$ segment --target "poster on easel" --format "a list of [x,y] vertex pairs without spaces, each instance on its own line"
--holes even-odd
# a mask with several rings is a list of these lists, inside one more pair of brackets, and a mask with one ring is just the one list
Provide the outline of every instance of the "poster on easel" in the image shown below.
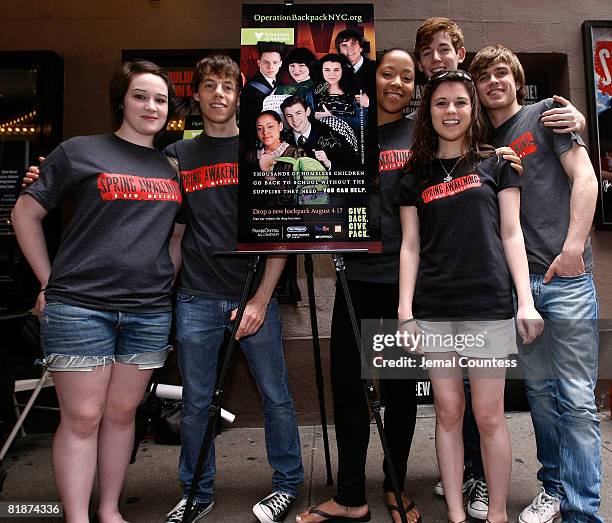
[[601,229],[612,229],[612,21],[596,21],[584,21],[583,31],[587,88],[587,99],[589,107],[589,116],[591,144],[591,158],[599,178],[599,194],[595,217],[595,225]]
[[366,249],[370,252],[381,252],[380,217],[375,215],[372,199],[378,197],[378,182],[375,74],[375,42],[373,6],[369,4],[316,4],[292,6],[244,4],[242,18],[240,68],[247,80],[241,95],[239,114],[240,138],[238,251],[326,251],[348,249]]

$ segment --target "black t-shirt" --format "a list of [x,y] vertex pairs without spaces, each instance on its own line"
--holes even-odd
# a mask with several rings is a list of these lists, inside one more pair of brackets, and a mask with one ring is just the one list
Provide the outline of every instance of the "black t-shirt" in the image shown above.
[[72,138],[62,143],[42,162],[40,179],[25,190],[47,210],[57,207],[66,195],[70,195],[76,203],[75,212],[53,264],[45,295],[47,300],[56,300],[93,309],[129,311],[143,313],[171,310],[170,292],[174,271],[168,251],[168,242],[182,198],[175,171],[159,151],[128,142],[113,134]]
[[[458,165],[451,180],[445,182],[446,174],[437,159],[433,163],[430,177],[426,180],[418,173],[409,173],[400,180],[397,203],[403,206],[416,206],[420,228],[420,259],[413,306],[414,316],[421,319],[478,319],[482,320],[512,318],[513,312],[511,278],[503,250],[500,234],[500,220],[498,193],[507,188],[521,186],[520,178],[507,162],[495,156],[480,160],[469,160]],[[446,171],[450,172],[457,159],[443,160]]]
[[410,154],[410,150],[413,141],[412,134],[414,122],[408,118],[404,118],[378,127],[379,155],[379,186],[380,194],[370,197],[368,205],[372,223],[380,222],[381,237],[383,244],[383,250],[382,254],[350,255],[345,255],[347,278],[351,280],[381,283],[397,283],[399,279],[399,254],[401,243],[401,227],[398,210],[394,202],[396,196],[397,184]]
[[226,138],[209,137],[202,134],[193,139],[182,140],[168,146],[163,152],[178,159],[181,175],[184,203],[182,221],[186,221],[186,230],[181,244],[182,268],[179,278],[178,287],[181,291],[206,298],[225,299],[239,299],[245,279],[249,262],[247,257],[214,256],[217,251],[235,251],[237,240],[238,168],[238,136]]

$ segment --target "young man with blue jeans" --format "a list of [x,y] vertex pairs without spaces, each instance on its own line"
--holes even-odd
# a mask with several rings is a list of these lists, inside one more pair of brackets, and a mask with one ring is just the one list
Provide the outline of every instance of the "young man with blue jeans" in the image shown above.
[[[181,141],[167,147],[165,152],[178,160],[184,198],[183,217],[184,225],[177,224],[171,246],[172,256],[183,261],[178,283],[176,318],[178,360],[183,382],[183,416],[181,424],[182,445],[179,472],[184,496],[168,515],[167,523],[181,523],[186,503],[208,419],[208,410],[215,387],[219,349],[235,318],[249,262],[245,257],[218,257],[214,252],[235,250],[237,237],[238,129],[235,118],[240,92],[240,73],[237,65],[226,55],[212,55],[201,60],[195,69],[192,87],[204,117],[204,132],[194,139]],[[297,421],[289,388],[282,343],[278,304],[272,293],[285,263],[284,256],[270,256],[254,293],[248,302],[239,328],[236,334],[262,398],[265,422],[266,448],[270,465],[274,469],[272,494],[254,505],[253,512],[260,522],[273,523],[284,519],[304,479]],[[214,504],[214,483],[215,467],[213,444],[206,459],[203,475],[199,482],[189,522],[197,521],[208,513]]]
[[576,133],[556,134],[542,124],[540,117],[542,111],[554,107],[553,99],[549,99],[523,107],[525,78],[523,69],[515,54],[499,44],[480,50],[470,67],[479,95],[493,128],[492,144],[512,146],[522,159],[524,171],[521,201],[521,220],[529,262],[531,286],[536,308],[546,320],[545,333],[530,347],[521,347],[520,354],[536,437],[538,458],[542,465],[538,473],[544,489],[519,516],[520,523],[549,523],[560,515],[566,523],[580,522],[603,523],[599,514],[601,479],[601,442],[594,395],[598,361],[597,298],[592,275],[592,255],[589,236],[598,191],[596,178],[582,139]]

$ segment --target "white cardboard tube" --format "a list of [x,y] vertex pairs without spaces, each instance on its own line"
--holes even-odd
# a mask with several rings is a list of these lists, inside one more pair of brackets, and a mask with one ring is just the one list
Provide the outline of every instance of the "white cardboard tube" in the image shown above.
[[[182,400],[182,386],[178,386],[165,384],[158,384],[156,391],[156,396],[163,399],[178,400]],[[222,408],[221,411],[221,418],[225,421],[229,423],[233,423],[236,416],[232,413]]]

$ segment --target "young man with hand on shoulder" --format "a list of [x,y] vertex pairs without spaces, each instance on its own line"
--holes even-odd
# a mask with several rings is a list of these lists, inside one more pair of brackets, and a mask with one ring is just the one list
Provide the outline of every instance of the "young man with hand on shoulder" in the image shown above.
[[601,440],[594,396],[598,357],[598,302],[592,274],[592,254],[589,236],[598,192],[597,180],[584,143],[577,133],[554,134],[542,121],[541,114],[555,108],[555,100],[548,99],[523,107],[525,80],[523,68],[513,52],[499,44],[481,49],[470,66],[481,102],[493,127],[492,144],[513,146],[521,158],[525,169],[521,199],[521,220],[528,257],[532,291],[536,307],[549,326],[543,336],[528,348],[523,346],[519,352],[535,431],[538,459],[542,465],[537,476],[543,485],[542,492],[520,513],[520,523],[550,523],[559,516],[566,522],[603,523],[599,512],[601,480]]

